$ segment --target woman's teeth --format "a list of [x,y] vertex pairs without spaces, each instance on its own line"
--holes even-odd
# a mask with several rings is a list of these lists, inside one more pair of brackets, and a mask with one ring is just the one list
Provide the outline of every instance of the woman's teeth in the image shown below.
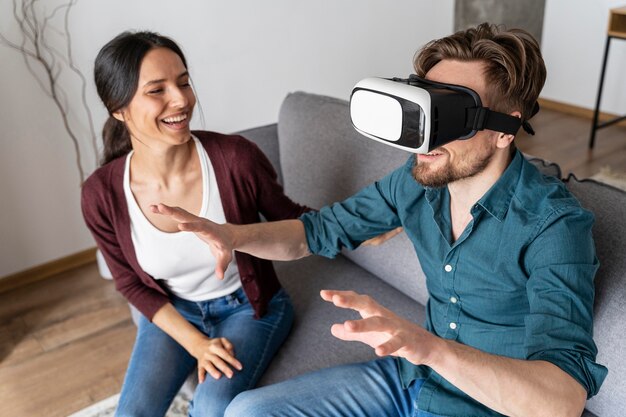
[[187,115],[185,114],[177,116],[171,117],[169,117],[162,120],[166,123],[179,123],[187,119]]

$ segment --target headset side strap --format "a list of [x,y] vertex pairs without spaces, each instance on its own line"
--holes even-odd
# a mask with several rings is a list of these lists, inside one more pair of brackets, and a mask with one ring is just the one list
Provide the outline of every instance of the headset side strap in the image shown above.
[[508,134],[515,135],[519,129],[522,123],[520,118],[506,114],[492,111],[485,107],[477,107],[467,109],[466,126],[471,128],[474,130],[482,130],[487,129]]

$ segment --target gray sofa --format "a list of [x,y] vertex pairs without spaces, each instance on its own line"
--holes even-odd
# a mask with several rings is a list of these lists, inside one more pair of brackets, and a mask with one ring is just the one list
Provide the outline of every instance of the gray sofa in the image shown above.
[[[343,342],[330,335],[331,325],[349,318],[355,318],[355,314],[336,308],[320,299],[320,289],[349,289],[374,296],[380,302],[397,313],[418,323],[423,321],[427,295],[423,273],[412,245],[403,233],[379,247],[364,247],[352,252],[345,252],[332,261],[318,256],[291,262],[274,262],[279,278],[293,299],[296,311],[294,329],[261,381],[261,385],[271,384],[306,372],[325,367],[375,358],[372,349],[355,342]],[[382,177],[406,161],[408,153],[365,139],[355,132],[350,123],[347,102],[338,99],[303,93],[295,93],[287,96],[282,105],[277,124],[247,130],[240,133],[260,146],[273,163],[288,195],[299,202],[316,208],[346,198],[368,184]],[[609,374],[597,396],[588,401],[585,416],[626,417],[626,325],[622,320],[626,313],[626,192],[591,180],[578,181],[573,175],[565,179],[567,186],[596,217],[594,235],[601,266],[596,278],[596,296],[594,332],[599,351],[598,361],[609,368]],[[559,167],[537,159],[531,159],[544,173],[562,178]]]
[[[343,289],[368,294],[403,317],[419,323],[424,321],[424,306],[428,298],[423,274],[415,252],[404,232],[380,247],[364,247],[352,252],[345,252],[333,260],[320,257],[311,257],[291,262],[274,262],[279,278],[293,299],[297,315],[292,332],[261,380],[260,385],[275,383],[315,369],[376,358],[371,348],[355,342],[343,342],[330,335],[330,325],[356,316],[352,313],[334,307],[320,299],[320,289]],[[278,123],[248,130],[238,133],[258,144],[272,162],[287,193],[296,201],[316,208],[346,198],[365,186],[382,177],[406,161],[408,153],[362,138],[351,126],[347,102],[333,98],[303,93],[295,93],[287,96],[281,108]],[[579,181],[571,175],[565,180],[568,187],[595,216],[594,235],[601,266],[596,277],[595,338],[599,350],[598,361],[609,368],[609,374],[597,396],[589,400],[584,416],[626,417],[626,324],[622,321],[626,313],[626,193],[615,188],[590,180]],[[563,178],[559,167],[536,158],[530,158],[545,174]],[[189,395],[192,382],[183,389]]]

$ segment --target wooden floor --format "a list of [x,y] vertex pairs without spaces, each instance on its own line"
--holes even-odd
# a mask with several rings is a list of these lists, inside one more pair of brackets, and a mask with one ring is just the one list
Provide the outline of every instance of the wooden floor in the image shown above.
[[526,153],[546,159],[560,164],[564,176],[571,172],[580,179],[590,177],[605,166],[617,171],[626,172],[626,127],[615,125],[597,131],[595,145],[592,151],[588,150],[591,123],[589,119],[572,116],[558,112],[543,109],[530,121],[536,133],[535,137],[523,133],[518,135],[515,141],[519,149]]
[[[0,295],[0,416],[23,417],[46,417],[65,416],[119,392],[135,334],[126,302],[115,292],[112,282],[99,278],[95,263]],[[626,171],[626,128],[616,126],[599,131],[596,147],[591,154],[587,150],[590,121],[543,109],[532,122],[537,133],[536,137],[520,136],[516,141],[523,152],[558,162],[565,172],[573,171],[581,178],[588,177],[606,165],[616,170]]]
[[0,295],[0,416],[23,417],[64,417],[87,406],[119,392],[135,335],[135,328],[131,321],[127,303],[115,290],[112,283],[99,277],[97,267],[94,263],[74,270]]

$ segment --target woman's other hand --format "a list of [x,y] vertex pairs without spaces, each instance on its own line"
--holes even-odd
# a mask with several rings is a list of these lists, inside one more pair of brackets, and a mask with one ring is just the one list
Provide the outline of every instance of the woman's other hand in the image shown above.
[[233,368],[237,370],[242,370],[242,364],[235,358],[233,345],[227,338],[209,338],[203,337],[195,343],[190,353],[197,359],[198,377],[199,383],[204,382],[207,373],[217,380],[223,375],[230,379],[234,374]]

